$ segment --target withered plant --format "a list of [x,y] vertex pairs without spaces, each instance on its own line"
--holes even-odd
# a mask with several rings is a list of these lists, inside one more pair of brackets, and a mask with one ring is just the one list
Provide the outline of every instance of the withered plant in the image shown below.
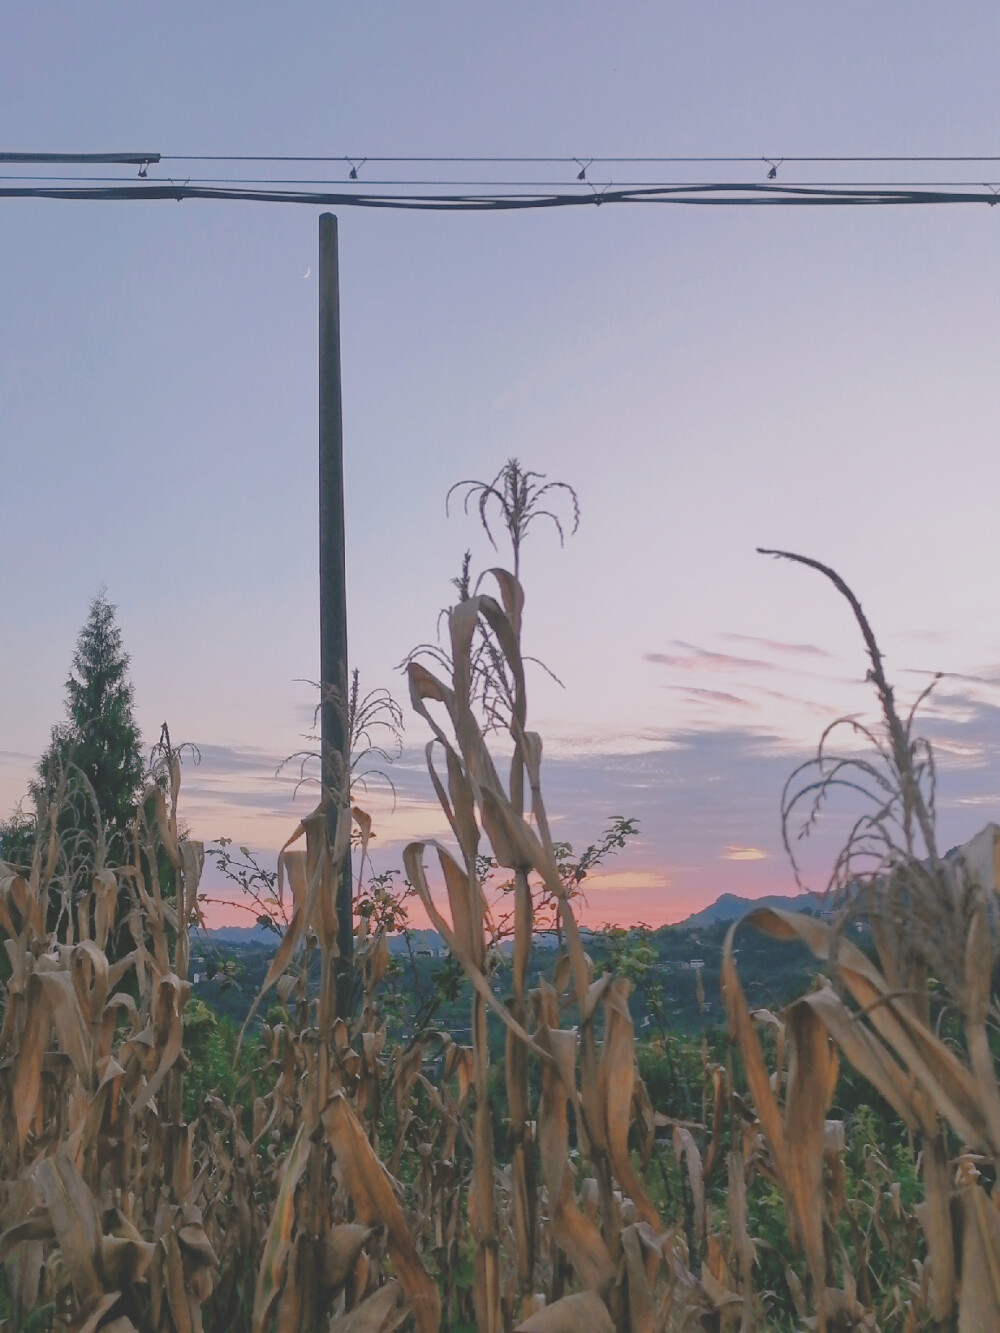
[[[770,1075],[737,977],[731,928],[724,953],[723,988],[730,1028],[740,1050],[771,1169],[784,1194],[790,1235],[806,1255],[815,1325],[873,1326],[875,1314],[859,1288],[866,1280],[863,1245],[848,1259],[837,1223],[842,1205],[823,1162],[835,1154],[837,1129],[825,1120],[836,1086],[838,1050],[897,1114],[919,1144],[924,1199],[918,1211],[925,1249],[913,1261],[913,1291],[896,1316],[909,1329],[924,1317],[939,1329],[1000,1328],[1000,1200],[989,1190],[1000,1147],[1000,1094],[990,1033],[998,1016],[990,985],[997,954],[997,905],[1000,829],[991,824],[969,843],[946,856],[938,847],[935,823],[935,774],[932,747],[914,732],[916,710],[929,691],[902,717],[873,632],[854,593],[833,570],[812,559],[784,552],[766,552],[809,566],[825,576],[849,602],[863,637],[882,718],[877,729],[848,718],[826,729],[814,760],[795,771],[782,803],[787,847],[793,848],[792,820],[801,811],[808,832],[830,792],[845,787],[863,803],[833,868],[829,920],[771,909],[752,911],[744,920],[776,938],[803,941],[827,971],[784,1015],[790,1056],[782,1106],[780,1073]],[[870,928],[873,957],[844,932],[847,925],[859,921]],[[849,729],[856,748],[835,754],[830,737]]]
[[[932,755],[898,710],[860,606],[833,572],[820,567],[849,598],[865,636],[884,728],[853,731],[867,746],[834,758],[825,735],[815,766],[794,776],[784,801],[789,845],[798,812],[809,822],[835,783],[872,796],[836,866],[834,919],[758,910],[749,922],[779,937],[804,940],[828,975],[784,1012],[749,1011],[737,977],[731,931],[723,960],[724,999],[743,1072],[704,1043],[683,1118],[656,1105],[639,1073],[624,941],[598,973],[579,928],[579,893],[586,868],[629,834],[624,820],[580,859],[553,839],[543,792],[543,741],[530,729],[523,648],[524,592],[516,574],[500,567],[458,588],[439,650],[406,666],[411,703],[430,733],[427,773],[452,833],[450,844],[416,841],[405,849],[406,876],[468,983],[469,1044],[423,1026],[398,1044],[387,1037],[388,934],[400,917],[384,880],[364,878],[371,823],[345,782],[301,822],[279,857],[276,881],[259,889],[281,935],[243,1039],[249,1052],[235,1099],[212,1091],[185,1115],[184,1085],[193,1049],[189,933],[199,920],[203,850],[177,823],[181,765],[166,736],[118,865],[98,836],[79,892],[82,851],[65,832],[58,779],[43,806],[30,869],[0,865],[0,921],[7,967],[0,981],[0,1243],[12,1329],[52,1328],[64,1333],[377,1333],[391,1329],[545,1333],[677,1333],[694,1329],[1000,1327],[1000,1214],[992,1201],[1000,1110],[990,1037],[997,829],[951,855],[935,846]],[[920,1155],[924,1201],[915,1213],[901,1196],[888,1150],[851,1142],[843,1119],[832,1118],[840,1052],[896,1111]],[[358,1004],[338,1009],[338,890],[352,873]],[[541,493],[521,470],[478,497],[517,496],[520,537]],[[497,918],[513,909],[509,995],[496,986]],[[541,928],[556,927],[561,945],[542,972],[531,948]],[[781,1248],[760,1222],[775,1196],[793,1244]],[[844,929],[859,917],[871,927],[874,959]],[[502,1079],[490,1070],[491,1033],[504,1032]],[[128,948],[108,951],[115,920],[127,922]]]

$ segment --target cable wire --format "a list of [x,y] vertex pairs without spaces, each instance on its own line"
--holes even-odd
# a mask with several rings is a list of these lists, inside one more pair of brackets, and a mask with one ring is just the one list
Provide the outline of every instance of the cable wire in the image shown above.
[[[1000,155],[827,155],[782,157],[710,156],[565,158],[549,157],[242,155],[163,155],[156,153],[0,153],[0,165],[79,167],[83,165],[139,166],[137,179],[64,173],[27,176],[0,174],[0,198],[58,199],[68,201],[146,201],[195,199],[430,211],[498,211],[645,203],[726,206],[898,206],[998,202],[1000,187],[987,181],[779,181],[779,171],[792,165],[1000,163]],[[149,168],[167,162],[283,163],[342,163],[348,180],[250,176],[185,178],[149,176]],[[701,180],[675,181],[596,180],[588,171],[611,177],[611,169],[644,165],[696,166]],[[470,164],[486,167],[520,166],[519,179],[440,179],[442,167]],[[766,181],[704,179],[708,168],[719,165],[766,168]],[[522,179],[537,165],[564,167],[570,179],[560,181]],[[427,179],[410,179],[422,173],[409,170],[405,179],[390,179],[392,165],[438,167]],[[382,164],[371,180],[360,180],[361,169]]]
[[706,183],[675,186],[647,186],[628,188],[590,186],[591,193],[548,192],[480,194],[375,194],[359,190],[330,192],[195,185],[185,182],[138,182],[106,186],[55,185],[33,186],[0,186],[0,198],[24,198],[93,201],[149,201],[194,199],[299,204],[328,207],[354,207],[426,211],[497,211],[584,207],[630,203],[726,206],[887,206],[984,203],[992,206],[1000,201],[1000,188],[984,183],[980,189],[927,189],[908,187],[828,187],[742,183]]
[[[595,157],[584,159],[593,165],[634,164],[756,164],[778,162],[803,164],[812,163],[901,163],[1000,162],[1000,155],[841,155],[785,156],[774,154],[769,156],[647,156]],[[560,164],[578,167],[582,159],[573,157],[513,156],[378,156],[358,154],[346,155],[179,155],[162,155],[160,161],[333,162],[456,164]]]

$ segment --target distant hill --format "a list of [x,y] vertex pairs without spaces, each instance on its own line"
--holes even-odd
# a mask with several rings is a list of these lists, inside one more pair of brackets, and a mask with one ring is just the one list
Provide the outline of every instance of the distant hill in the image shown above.
[[[706,908],[675,924],[674,929],[686,930],[735,921],[756,907],[775,907],[791,911],[819,911],[825,903],[821,895],[807,893],[792,896],[772,895],[751,899],[728,893],[723,894]],[[255,925],[248,927],[230,926],[211,929],[207,932],[212,941],[238,948],[252,946],[277,946],[278,938],[273,931]],[[411,930],[410,947],[414,953],[428,953],[435,958],[446,951],[443,941],[436,931],[428,929]],[[387,940],[390,954],[407,954],[407,945],[402,935],[390,935]],[[555,937],[548,939],[544,934],[534,941],[542,949],[555,947]],[[585,936],[594,933],[584,929]]]
[[[645,979],[631,996],[630,1007],[638,1035],[665,1031],[700,1033],[720,1025],[723,1019],[719,978],[725,939],[730,924],[758,905],[803,911],[827,906],[819,895],[769,896],[754,900],[728,893],[682,923],[660,927],[645,939],[652,952]],[[275,935],[258,927],[224,927],[209,932],[211,948],[192,940],[192,976],[199,999],[240,1026],[261,987],[277,942]],[[389,937],[388,944],[398,966],[394,980],[398,1010],[390,1020],[401,1029],[445,981],[434,1023],[463,1042],[468,1037],[469,983],[448,978],[447,951],[438,933],[425,929],[412,931],[409,944],[399,935]],[[807,990],[819,966],[803,943],[776,940],[753,929],[740,935],[738,954],[741,982],[751,1007],[777,1009]],[[584,945],[598,969],[614,965],[615,951],[629,942],[583,928]],[[532,979],[550,974],[556,941],[551,931],[537,934],[528,967]],[[493,987],[501,995],[511,986],[511,959],[505,947],[493,973]],[[318,960],[314,955],[310,986],[314,992]],[[502,1050],[503,1035],[494,1030],[490,1039]],[[270,995],[262,1012],[277,1001]]]
[[761,907],[772,907],[795,912],[820,910],[823,902],[821,895],[808,892],[792,896],[772,895],[751,899],[728,893],[722,895],[712,904],[677,924],[678,928],[687,929],[735,921],[753,909]]
[[[207,930],[208,938],[217,945],[225,944],[237,949],[265,946],[276,948],[280,938],[274,931],[256,925],[247,927],[237,926],[226,926]],[[435,930],[411,930],[410,946],[415,954],[436,957],[444,951],[443,941]],[[389,954],[404,954],[408,951],[403,935],[389,935],[388,940]]]
[[224,943],[239,947],[266,945],[278,946],[279,938],[272,930],[255,925],[248,927],[227,926],[207,930],[210,939],[217,943]]
[[[446,952],[443,940],[436,931],[428,929],[413,929],[410,933],[409,948],[415,956],[429,955],[436,958]],[[407,943],[402,933],[387,936],[387,944],[390,955],[404,955],[408,953]]]

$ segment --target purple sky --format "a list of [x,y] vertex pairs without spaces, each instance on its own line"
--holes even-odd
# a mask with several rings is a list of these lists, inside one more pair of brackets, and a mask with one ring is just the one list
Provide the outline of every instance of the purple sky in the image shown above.
[[[640,816],[643,836],[591,895],[595,919],[674,919],[718,894],[792,890],[777,826],[781,782],[835,713],[869,708],[860,642],[845,606],[813,575],[754,556],[757,544],[803,550],[836,566],[863,597],[905,696],[937,668],[980,679],[948,681],[930,725],[943,742],[943,841],[964,839],[1000,809],[994,744],[1000,638],[991,596],[999,555],[998,217],[990,209],[599,210],[494,217],[340,214],[352,651],[367,683],[401,690],[396,664],[431,633],[466,545],[484,562],[490,550],[470,520],[443,514],[445,489],[461,476],[491,476],[509,454],[578,488],[584,518],[565,551],[544,531],[526,547],[527,644],[566,684],[534,683],[533,723],[547,737],[549,802],[563,836],[584,843],[615,813]],[[62,707],[62,684],[88,601],[103,583],[120,609],[144,730],[199,742],[205,759],[185,780],[185,817],[197,836],[229,835],[272,853],[305,807],[272,772],[307,727],[316,672],[316,210],[246,205],[119,205],[0,201],[0,521],[5,540],[0,609],[0,811],[13,807]],[[994,4],[692,5],[635,4],[205,5],[69,7],[43,1],[7,14],[0,52],[0,150],[374,154],[974,154],[1000,151],[994,64],[1000,16]],[[396,816],[378,807],[381,855],[390,864],[406,838],[441,831],[416,759],[424,735],[410,723]],[[921,167],[924,179],[974,180],[989,168]]]

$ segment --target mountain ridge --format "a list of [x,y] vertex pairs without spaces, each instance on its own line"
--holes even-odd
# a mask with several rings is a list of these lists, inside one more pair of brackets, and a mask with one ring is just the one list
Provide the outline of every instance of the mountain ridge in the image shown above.
[[751,910],[763,907],[772,907],[795,912],[820,910],[824,901],[823,895],[807,891],[797,895],[767,895],[757,898],[746,898],[730,893],[723,893],[711,904],[681,921],[674,924],[675,928],[690,929],[737,920]]
[[[678,922],[670,924],[670,928],[686,930],[734,921],[756,908],[772,907],[795,912],[821,910],[824,899],[822,895],[810,891],[795,895],[766,895],[759,898],[748,898],[725,892],[706,907]],[[239,946],[277,944],[278,938],[274,931],[255,925],[251,926],[227,926],[209,929],[207,934],[213,941]],[[415,951],[432,950],[436,954],[443,946],[443,942],[434,930],[419,929],[411,931],[411,946]],[[390,952],[406,952],[402,937],[389,937]]]

